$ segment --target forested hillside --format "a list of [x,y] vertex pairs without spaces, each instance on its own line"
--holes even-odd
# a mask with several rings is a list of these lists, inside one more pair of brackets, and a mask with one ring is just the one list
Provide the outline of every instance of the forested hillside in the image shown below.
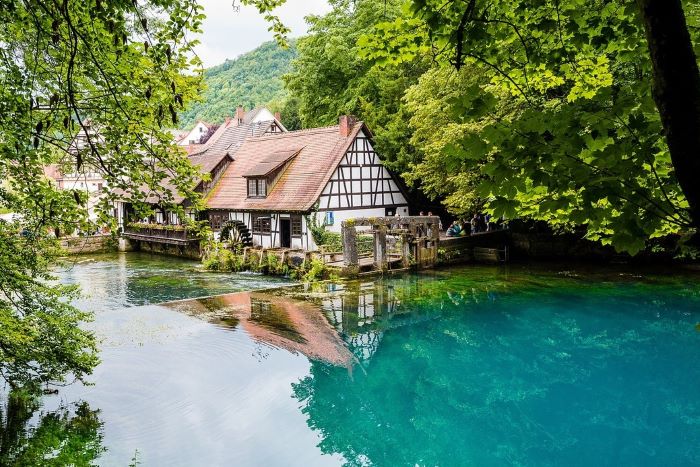
[[240,104],[248,109],[258,106],[282,101],[286,95],[281,76],[290,70],[290,61],[296,56],[295,41],[291,41],[289,49],[283,49],[273,42],[267,42],[256,49],[233,60],[228,60],[222,64],[206,70],[204,76],[205,88],[202,101],[194,103],[180,115],[180,128],[190,127],[199,119],[216,123],[233,114],[235,108]]

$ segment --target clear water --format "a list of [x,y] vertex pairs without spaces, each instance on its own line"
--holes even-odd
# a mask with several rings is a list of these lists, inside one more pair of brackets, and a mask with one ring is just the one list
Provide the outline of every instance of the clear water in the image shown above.
[[[214,275],[198,272],[191,263],[132,255],[108,257],[75,265],[62,279],[85,284],[93,297],[78,304],[98,311],[93,327],[102,340],[102,361],[92,379],[94,386],[73,385],[46,399],[30,420],[18,429],[30,441],[45,418],[69,407],[74,420],[81,420],[74,405],[81,400],[98,413],[99,427],[90,433],[98,448],[84,456],[99,465],[127,465],[135,458],[143,465],[548,465],[700,465],[700,331],[700,283],[697,275],[545,267],[466,267],[430,273],[307,288],[297,287],[158,305],[152,303],[243,289],[252,290],[285,282],[252,275]],[[58,431],[69,439],[73,431]]]

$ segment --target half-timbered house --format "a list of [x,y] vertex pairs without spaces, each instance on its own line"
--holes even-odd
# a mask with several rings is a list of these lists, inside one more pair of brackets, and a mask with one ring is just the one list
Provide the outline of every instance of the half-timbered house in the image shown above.
[[[192,165],[200,170],[201,175],[194,190],[204,196],[208,194],[234,159],[236,153],[246,139],[253,137],[287,131],[279,120],[279,114],[273,116],[267,109],[260,108],[245,112],[239,107],[234,118],[227,118],[208,139],[206,143],[193,147],[188,147],[188,157]],[[128,202],[122,202],[117,205],[117,214],[119,225],[123,227],[127,236],[132,235],[136,238],[137,233],[128,231],[128,224],[134,222],[144,222],[152,224],[176,225],[182,223],[175,212],[170,212],[163,208],[163,193],[154,193],[148,194],[144,201],[154,207],[152,217],[148,219],[138,219],[134,217],[133,210]],[[178,205],[182,205],[192,216],[196,214],[188,211],[188,200],[178,193],[175,186],[167,179],[163,183],[164,193],[171,193],[172,199],[168,202]]]
[[343,116],[336,126],[265,135],[246,139],[236,153],[233,160],[206,198],[208,214],[213,231],[220,231],[225,224],[234,224],[245,230],[245,235],[255,246],[300,248],[310,250],[316,248],[308,224],[310,218],[326,224],[328,230],[339,232],[342,220],[361,217],[408,215],[407,198],[397,178],[384,166],[380,157],[374,149],[372,133],[365,124],[349,116]]

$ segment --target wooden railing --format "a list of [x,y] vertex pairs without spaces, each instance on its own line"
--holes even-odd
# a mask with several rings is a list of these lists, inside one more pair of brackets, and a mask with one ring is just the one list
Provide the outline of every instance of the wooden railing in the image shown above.
[[178,226],[135,226],[131,225],[124,228],[124,235],[127,237],[150,241],[158,241],[166,243],[184,243],[194,241],[198,239],[196,233],[183,228],[178,228]]

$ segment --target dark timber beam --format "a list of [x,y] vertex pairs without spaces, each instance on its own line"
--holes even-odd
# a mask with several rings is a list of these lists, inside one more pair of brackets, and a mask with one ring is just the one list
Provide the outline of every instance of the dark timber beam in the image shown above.
[[692,226],[696,228],[700,227],[700,184],[697,180],[700,176],[700,73],[680,0],[637,0],[645,32],[653,70],[653,96],[659,112],[677,180],[688,202]]

